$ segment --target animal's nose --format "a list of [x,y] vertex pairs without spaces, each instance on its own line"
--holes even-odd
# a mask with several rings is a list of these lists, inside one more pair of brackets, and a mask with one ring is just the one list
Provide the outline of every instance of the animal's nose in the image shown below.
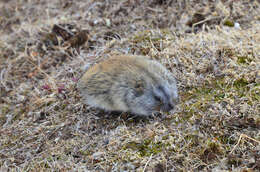
[[163,106],[161,110],[164,112],[168,112],[172,110],[173,108],[174,110],[174,106],[171,104],[167,104]]
[[173,109],[175,107],[171,104],[168,104],[168,109],[169,111]]

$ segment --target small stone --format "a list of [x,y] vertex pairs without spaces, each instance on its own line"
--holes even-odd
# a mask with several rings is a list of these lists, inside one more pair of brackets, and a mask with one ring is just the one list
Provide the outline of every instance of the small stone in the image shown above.
[[234,26],[236,29],[241,29],[240,24],[236,22],[235,21]]

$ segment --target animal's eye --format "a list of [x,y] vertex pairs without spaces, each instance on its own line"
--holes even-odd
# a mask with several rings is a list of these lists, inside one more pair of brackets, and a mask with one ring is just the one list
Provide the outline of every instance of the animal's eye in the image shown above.
[[161,97],[160,97],[156,95],[154,95],[154,99],[157,101],[161,102]]
[[140,81],[136,81],[135,85],[134,85],[137,98],[138,97],[144,94],[144,86],[145,88],[143,81],[139,80]]

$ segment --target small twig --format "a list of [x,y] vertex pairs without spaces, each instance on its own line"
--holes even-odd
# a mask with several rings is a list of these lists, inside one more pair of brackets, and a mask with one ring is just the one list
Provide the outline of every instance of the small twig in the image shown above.
[[[1,73],[0,73],[0,81],[2,85],[3,85],[5,88],[7,88],[5,83],[4,83],[4,79],[5,77],[4,77],[4,74],[6,72],[6,69],[5,68],[1,71]],[[7,90],[7,89],[6,90]]]
[[146,7],[147,9],[157,13],[160,12],[162,13],[164,11],[160,10],[153,8],[150,7]]
[[244,136],[242,137],[245,137],[249,139],[258,143],[259,145],[260,143],[260,141],[250,137],[244,134],[240,134]]
[[239,144],[242,139],[243,138],[247,138],[258,143],[259,145],[260,143],[260,141],[259,141],[248,136],[244,134],[241,134],[237,143],[231,151],[230,154],[234,153],[233,152]]
[[150,156],[148,161],[147,161],[143,170],[143,172],[145,172],[145,170],[150,161],[151,161],[153,154],[150,155],[152,156]]
[[192,33],[194,33],[194,27],[198,25],[206,22],[212,20],[217,19],[222,17],[210,17],[212,18],[207,18],[203,20],[193,24],[192,27]]
[[239,144],[242,138],[242,134],[241,134],[237,143],[231,151],[230,154],[232,154],[232,153],[236,148]]

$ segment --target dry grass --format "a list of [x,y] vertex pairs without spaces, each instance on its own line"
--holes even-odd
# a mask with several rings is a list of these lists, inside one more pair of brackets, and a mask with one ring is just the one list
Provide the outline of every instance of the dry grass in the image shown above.
[[[143,1],[139,0],[112,1],[60,1],[56,0],[24,1],[0,1],[0,4],[0,155],[0,171],[14,170],[21,171],[87,171],[191,171],[260,171],[260,35],[260,1],[222,1],[201,3],[166,0]],[[176,75],[182,101],[174,114],[164,114],[164,116],[145,119],[135,119],[123,116],[109,116],[103,112],[83,105],[76,87],[77,81],[87,67],[109,56],[114,53],[125,53],[149,55],[162,63]],[[89,31],[87,44],[72,47],[60,37],[50,32],[55,24],[62,24],[72,36],[85,29]],[[240,23],[240,27],[233,27],[235,22]]]

